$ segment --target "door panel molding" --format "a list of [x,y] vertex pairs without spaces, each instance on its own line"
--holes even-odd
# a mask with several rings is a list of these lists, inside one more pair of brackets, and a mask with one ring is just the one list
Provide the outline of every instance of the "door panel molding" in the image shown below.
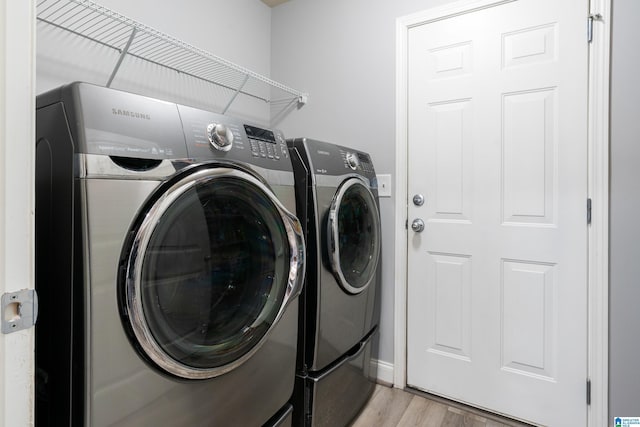
[[[611,15],[611,0],[590,0],[590,14],[599,14],[602,18],[594,22],[594,34],[589,50],[588,192],[592,202],[593,219],[589,228],[588,317],[588,377],[591,381],[591,403],[588,410],[588,421],[590,426],[608,425],[608,208],[608,195],[609,153],[608,149],[609,115],[609,79]],[[395,232],[396,251],[395,255],[394,358],[394,386],[401,389],[407,386],[407,232],[407,207],[409,202],[407,169],[408,163],[408,35],[409,28],[512,2],[518,0],[482,0],[468,1],[464,0],[398,18],[396,24],[396,167],[398,173],[396,181]]]

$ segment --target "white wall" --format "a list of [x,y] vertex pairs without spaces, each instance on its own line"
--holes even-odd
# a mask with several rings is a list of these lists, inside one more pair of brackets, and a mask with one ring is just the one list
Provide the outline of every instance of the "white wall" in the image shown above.
[[637,19],[640,15],[640,3],[636,0],[613,0],[611,76],[610,163],[610,264],[609,386],[609,409],[610,421],[616,416],[629,416],[640,417],[640,336],[638,329],[640,322],[640,264],[638,260],[640,253],[640,222],[638,218],[640,210],[640,144],[640,117],[638,73],[640,66],[640,51],[638,47],[638,36]]
[[[34,179],[33,172],[35,144],[34,90],[34,41],[35,1],[14,1],[0,0],[0,295],[34,287],[33,245],[34,217]],[[0,427],[27,426],[33,423],[34,328],[7,334],[0,334]]]
[[[154,0],[98,0],[101,5],[178,39],[261,74],[269,75],[271,54],[270,47],[271,9],[258,0],[190,0],[161,2]],[[39,93],[66,83],[78,80],[105,85],[118,58],[118,52],[59,30],[49,25],[38,22],[37,89]],[[113,83],[112,87],[220,112],[225,105],[229,95],[197,81],[129,58],[125,60]],[[270,111],[265,102],[239,98],[228,113],[251,119],[259,123],[268,122]]]
[[[391,174],[394,182],[397,174],[405,171],[395,171],[395,112],[396,18],[446,3],[451,0],[405,0],[383,1],[357,0],[294,0],[272,9],[272,78],[310,93],[309,103],[300,110],[285,117],[278,125],[288,137],[311,137],[361,149],[371,154],[377,174]],[[381,344],[379,359],[389,363],[393,363],[394,245],[394,225],[403,219],[396,219],[394,214],[395,198],[381,198],[381,210],[383,233],[382,273]]]

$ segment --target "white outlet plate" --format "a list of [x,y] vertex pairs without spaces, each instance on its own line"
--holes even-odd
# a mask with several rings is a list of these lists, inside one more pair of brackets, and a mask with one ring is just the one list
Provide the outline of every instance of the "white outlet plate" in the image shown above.
[[381,174],[377,175],[378,187],[378,197],[391,197],[391,174]]

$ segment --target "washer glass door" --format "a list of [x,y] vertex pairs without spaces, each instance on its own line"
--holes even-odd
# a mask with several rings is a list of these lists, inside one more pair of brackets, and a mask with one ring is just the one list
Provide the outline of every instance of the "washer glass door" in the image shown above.
[[286,210],[268,188],[253,176],[238,169],[219,168],[197,168],[161,186],[142,212],[133,228],[130,246],[124,253],[121,286],[121,308],[126,327],[133,335],[145,358],[172,375],[192,379],[212,378],[229,371],[245,361],[259,348],[289,302],[298,294],[304,259],[304,248],[298,220]]
[[328,225],[330,261],[334,273],[340,285],[349,293],[357,294],[365,290],[374,279],[379,260],[380,248],[380,219],[376,200],[367,183],[356,177],[352,177],[343,182],[339,187],[333,200],[330,208]]

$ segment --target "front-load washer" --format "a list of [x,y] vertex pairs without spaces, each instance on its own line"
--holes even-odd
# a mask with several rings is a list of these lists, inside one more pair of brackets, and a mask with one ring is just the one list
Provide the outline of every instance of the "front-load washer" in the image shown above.
[[344,426],[354,418],[372,393],[377,372],[371,365],[372,354],[378,352],[374,346],[379,318],[376,296],[380,285],[379,264],[381,245],[380,219],[376,177],[370,155],[344,146],[303,138],[288,141],[297,179],[298,213],[302,219],[307,245],[307,273],[301,299],[299,355],[297,363],[296,390],[292,399],[294,407],[294,424],[308,426]]
[[36,190],[36,286],[41,312],[36,328],[36,426],[260,426],[269,422],[287,426],[291,418],[289,400],[294,386],[299,294],[304,273],[305,244],[295,212],[294,177],[283,134],[216,114],[119,91],[76,82],[37,97]]

